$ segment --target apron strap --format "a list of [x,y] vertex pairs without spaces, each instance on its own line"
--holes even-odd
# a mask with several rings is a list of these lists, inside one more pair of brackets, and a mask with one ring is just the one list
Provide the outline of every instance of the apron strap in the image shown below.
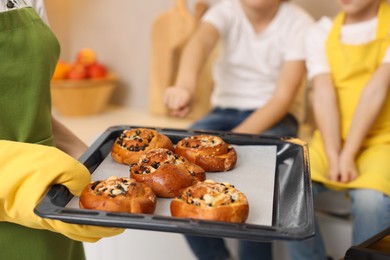
[[[379,39],[384,38],[389,36],[390,30],[389,32],[390,22],[390,6],[387,2],[386,0],[382,0],[379,7],[378,14],[378,24],[377,28],[376,39]],[[345,16],[346,16],[345,12],[341,12],[335,17],[334,22],[331,31],[329,32],[328,41],[334,42],[338,41],[341,34],[341,32],[342,26],[345,20]]]
[[377,39],[380,39],[388,37],[390,32],[389,30],[390,28],[390,5],[388,4],[386,0],[382,0],[382,1],[379,8],[378,14],[378,18],[377,35],[376,34]]
[[337,42],[339,41],[339,37],[341,33],[341,29],[345,19],[345,14],[344,12],[340,12],[335,18],[333,24],[333,25],[329,33],[327,40],[327,42]]

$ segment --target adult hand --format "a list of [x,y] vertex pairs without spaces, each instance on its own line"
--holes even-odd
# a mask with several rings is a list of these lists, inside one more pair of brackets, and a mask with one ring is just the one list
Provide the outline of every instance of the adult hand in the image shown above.
[[0,143],[0,221],[10,222],[37,229],[46,229],[51,231],[60,233],[72,239],[87,242],[94,242],[104,237],[114,236],[123,232],[123,229],[71,224],[56,220],[41,218],[34,213],[34,209],[41,200],[50,187],[55,184],[61,184],[67,187],[72,194],[78,196],[86,185],[90,183],[90,174],[86,168],[78,161],[58,149],[54,147],[1,140]]

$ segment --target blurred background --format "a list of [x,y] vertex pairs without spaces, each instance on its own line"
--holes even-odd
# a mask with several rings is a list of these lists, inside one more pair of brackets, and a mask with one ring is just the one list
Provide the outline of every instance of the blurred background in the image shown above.
[[[118,79],[116,86],[109,101],[110,107],[100,113],[87,116],[67,116],[54,111],[58,119],[71,129],[89,145],[107,128],[114,125],[131,125],[178,128],[186,128],[194,119],[178,119],[154,114],[149,111],[160,99],[159,92],[154,93],[158,101],[151,99],[151,62],[153,54],[152,47],[156,43],[152,36],[153,26],[157,19],[183,1],[189,13],[195,14],[196,6],[201,2],[210,6],[218,0],[110,0],[65,0],[46,0],[46,7],[50,26],[60,41],[61,47],[61,59],[69,62],[75,60],[78,52],[83,48],[90,48],[96,52],[97,59],[106,65],[108,69],[116,74]],[[111,259],[135,259],[144,260],[153,259],[190,260],[194,258],[186,242],[181,234],[134,230],[127,230],[122,235],[112,238],[105,239],[93,244],[85,243],[88,260]],[[349,220],[320,216],[321,224],[329,252],[335,259],[339,259],[350,246],[350,240],[351,228]],[[335,0],[294,0],[294,2],[306,9],[316,20],[323,16],[332,16],[337,13],[338,7]],[[277,242],[276,260],[288,260],[285,245],[281,242]],[[302,138],[307,139],[309,131],[305,131],[306,127],[310,129],[310,120],[306,120],[309,124],[302,125]],[[236,241],[228,238],[228,243],[233,250],[232,253],[236,256]],[[205,94],[199,93],[206,100]],[[334,237],[339,238],[335,242]],[[159,111],[158,105],[155,110]]]
[[[111,99],[111,103],[136,108],[148,108],[148,94],[150,63],[151,57],[150,53],[151,47],[151,28],[153,23],[158,16],[175,6],[177,0],[144,0],[140,1],[132,0],[85,0],[81,1],[73,0],[60,1],[56,0],[45,1],[50,24],[62,45],[61,58],[65,60],[73,60],[80,48],[88,47],[94,49],[100,59],[112,70],[118,74],[119,81]],[[307,10],[317,19],[323,15],[333,15],[337,12],[338,8],[335,0],[292,0]],[[199,1],[195,0],[186,0],[187,6],[190,12],[194,12],[194,5]],[[203,0],[207,4],[211,5],[218,0]]]

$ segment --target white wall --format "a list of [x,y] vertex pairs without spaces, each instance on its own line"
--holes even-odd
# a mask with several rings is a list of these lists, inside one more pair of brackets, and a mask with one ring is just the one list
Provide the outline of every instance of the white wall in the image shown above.
[[[45,0],[50,23],[62,46],[61,58],[69,61],[73,60],[78,50],[84,47],[91,47],[97,52],[98,58],[119,75],[120,79],[119,86],[113,95],[113,102],[136,108],[148,108],[148,93],[150,50],[150,31],[151,25],[156,16],[169,9],[175,4],[175,0],[85,0],[81,1],[75,0],[58,1],[52,0]],[[305,8],[317,19],[323,14],[332,15],[338,10],[334,0],[293,0]],[[189,9],[192,10],[196,0],[187,0]],[[211,5],[219,0],[207,0]]]

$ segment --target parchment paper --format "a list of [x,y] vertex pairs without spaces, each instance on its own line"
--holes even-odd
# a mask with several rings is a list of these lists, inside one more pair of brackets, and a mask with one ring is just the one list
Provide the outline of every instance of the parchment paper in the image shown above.
[[[248,218],[246,223],[250,224],[272,226],[272,221],[275,177],[276,155],[277,146],[255,146],[233,145],[236,150],[238,158],[235,168],[226,172],[207,172],[205,178],[220,182],[227,182],[233,185],[245,194],[248,200],[250,209]],[[129,177],[129,166],[116,163],[109,154],[94,172],[91,177],[93,181],[106,179],[111,176]],[[171,199],[162,198],[158,198],[155,215],[170,216],[170,212],[169,208]],[[79,198],[75,197],[68,203],[67,207],[74,208],[78,208]]]

